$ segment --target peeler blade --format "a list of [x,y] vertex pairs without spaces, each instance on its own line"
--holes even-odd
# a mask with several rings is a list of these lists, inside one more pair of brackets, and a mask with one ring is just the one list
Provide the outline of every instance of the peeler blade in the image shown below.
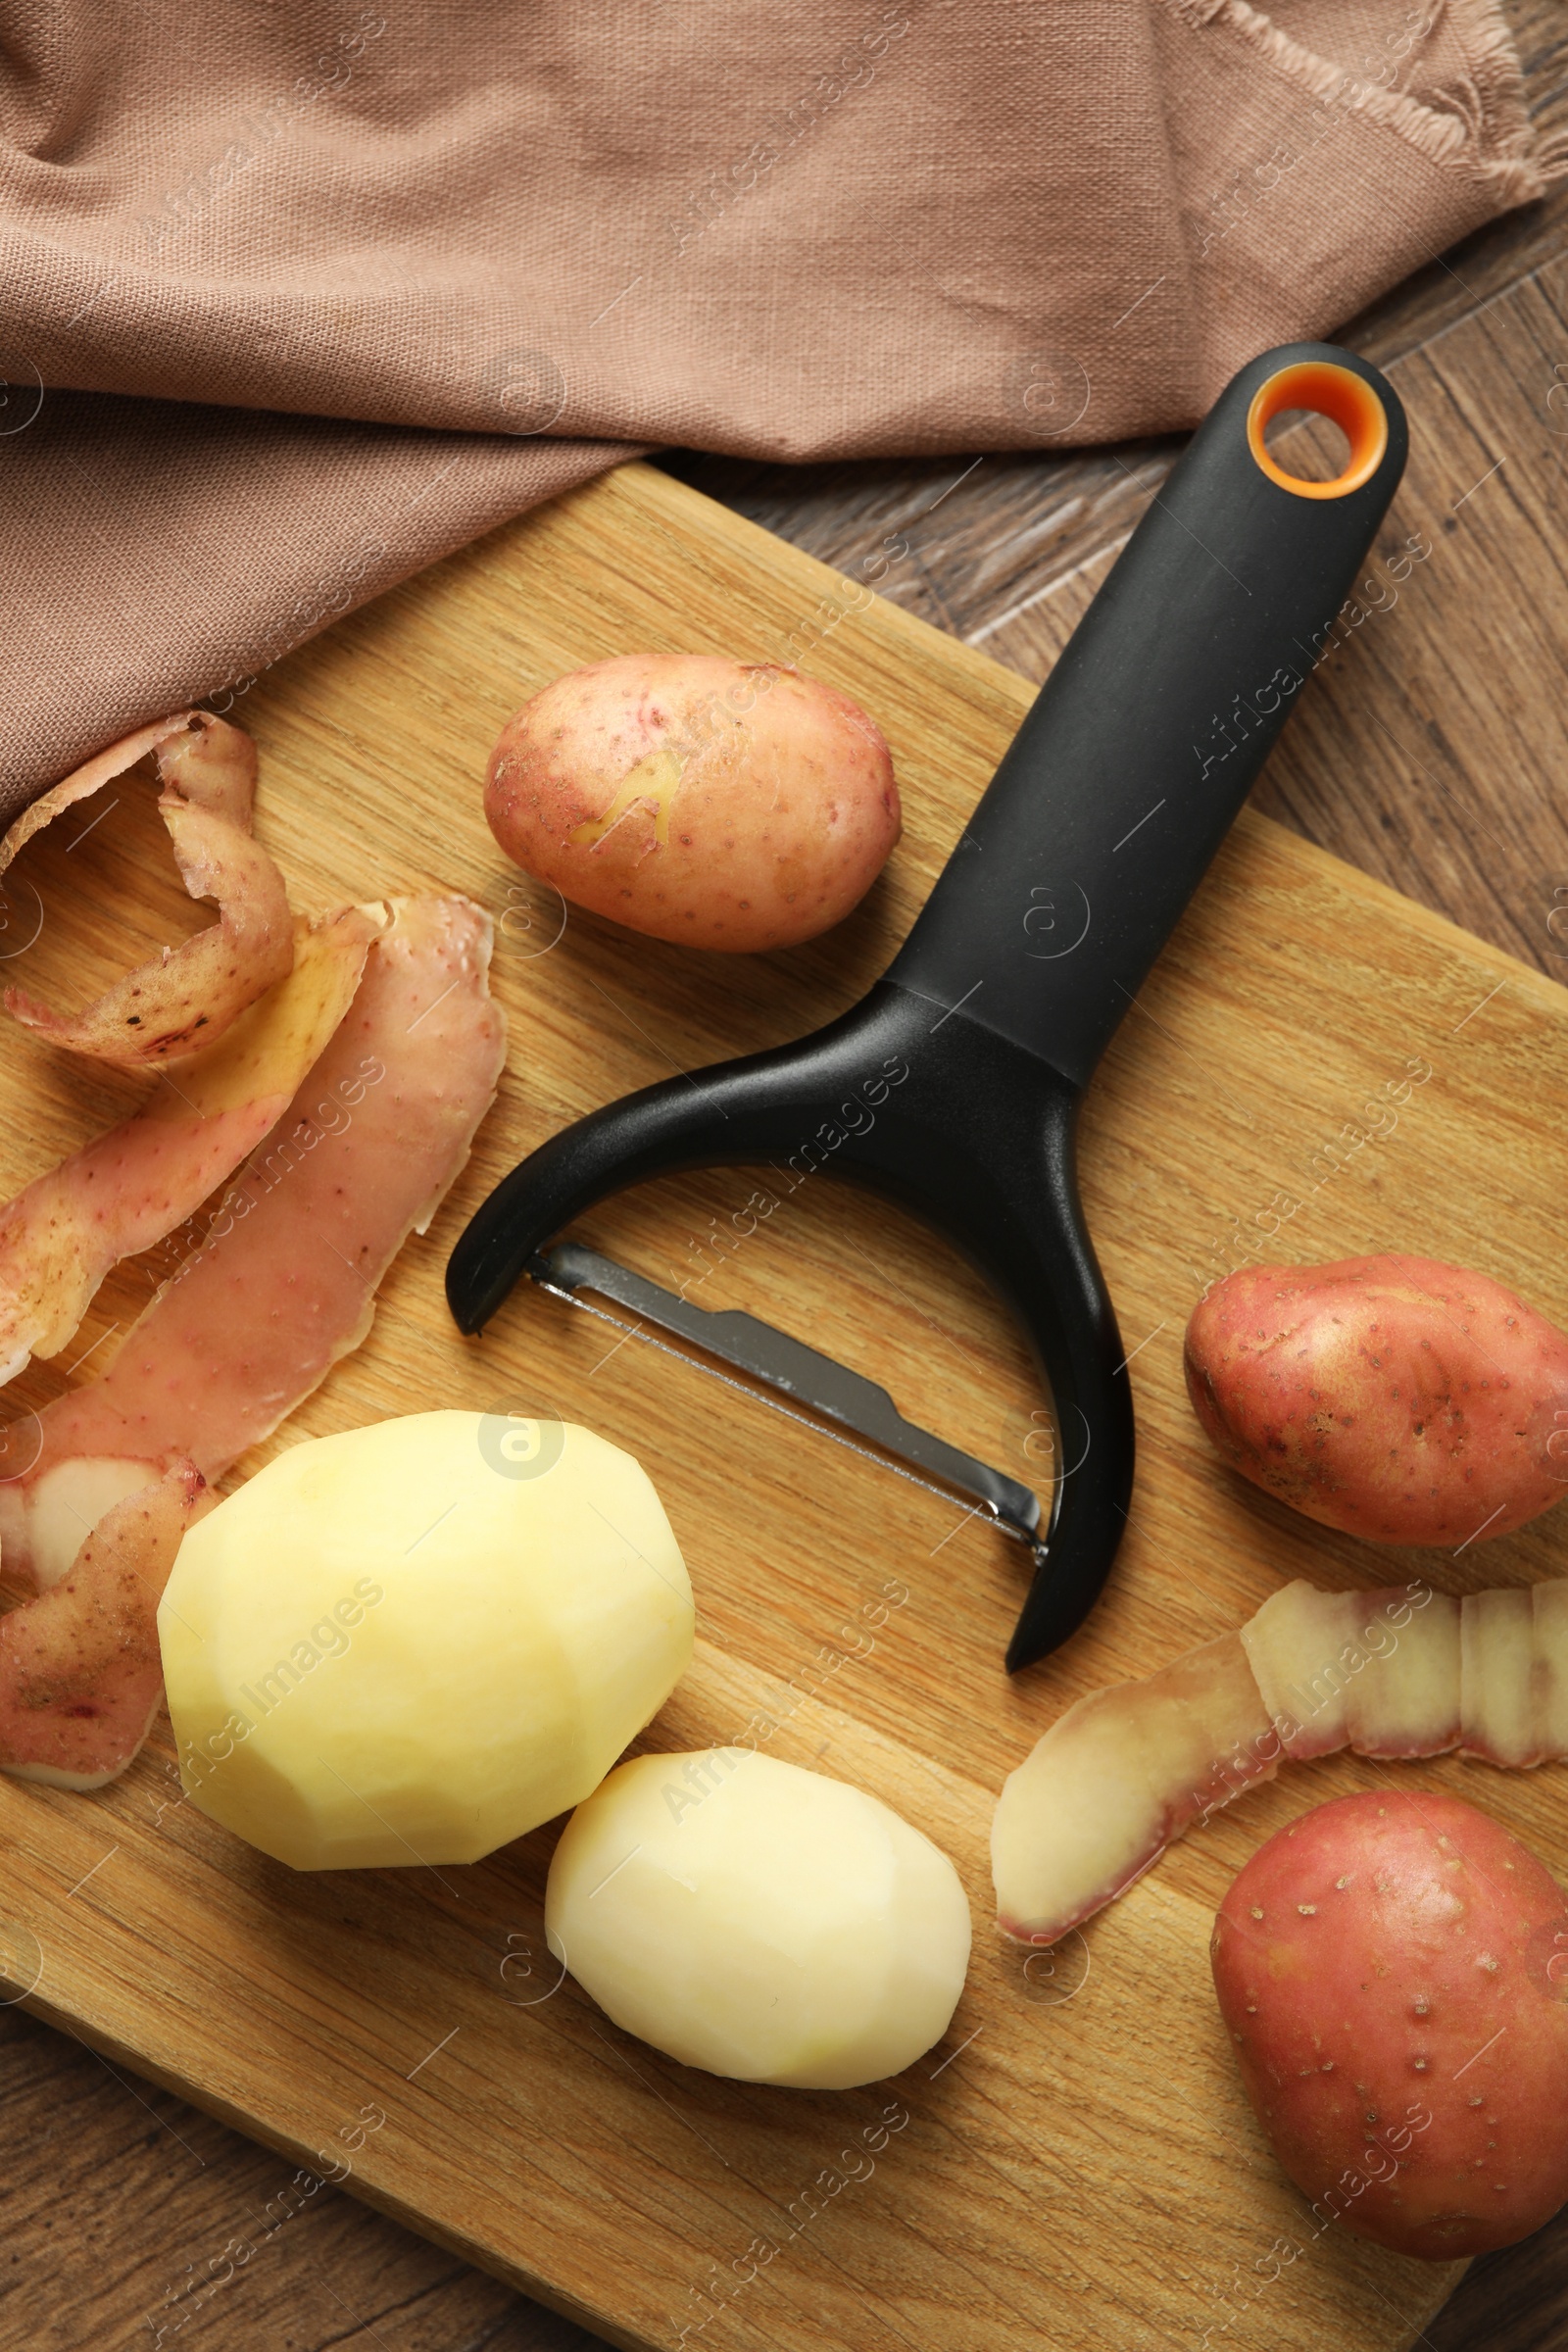
[[978,1511],[1043,1557],[1040,1500],[1035,1492],[903,1417],[886,1389],[745,1310],[704,1308],[582,1244],[564,1243],[531,1258],[527,1270],[538,1286],[576,1305],[578,1291],[589,1290],[646,1322],[701,1348],[793,1401],[855,1433],[909,1466],[920,1482],[969,1497]]

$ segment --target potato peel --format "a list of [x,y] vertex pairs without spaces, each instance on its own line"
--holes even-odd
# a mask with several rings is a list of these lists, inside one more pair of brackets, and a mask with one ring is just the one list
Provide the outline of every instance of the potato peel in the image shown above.
[[244,732],[203,711],[187,710],[133,733],[88,761],[29,807],[0,842],[0,876],[24,845],[52,820],[152,753],[163,787],[158,803],[188,894],[218,902],[220,922],[133,969],[79,1013],[61,1014],[16,986],[5,990],[4,1005],[20,1023],[62,1049],[131,1070],[175,1061],[206,1048],[292,967],[293,926],[282,877],[270,856],[250,836],[256,770],[255,746]]
[[467,1156],[473,1136],[493,1098],[505,1056],[505,1018],[487,991],[492,926],[483,909],[459,897],[395,900],[348,1011],[273,1131],[220,1201],[201,1242],[129,1332],[108,1372],[62,1395],[6,1446],[20,1470],[0,1485],[0,1537],[6,1566],[49,1582],[60,1572],[56,1531],[75,1508],[88,1523],[103,1509],[105,1466],[150,1464],[149,1477],[187,1457],[214,1480],[285,1418],[369,1332],[377,1284],[412,1230],[423,1230]]
[[314,927],[303,923],[293,969],[235,1022],[213,1048],[182,1068],[179,1084],[161,1087],[144,1108],[38,1178],[0,1210],[0,1384],[15,1377],[32,1354],[50,1356],[68,1345],[101,1281],[117,1261],[149,1248],[184,1221],[273,1126],[349,1008],[378,921],[359,908],[346,908]]
[[98,1788],[122,1772],[144,1740],[163,1692],[156,1611],[185,1530],[206,1498],[205,1482],[192,1463],[179,1461],[112,1507],[83,1541],[65,1579],[0,1618],[0,1768],[15,1776],[76,1789]]
[[1238,1633],[1190,1650],[1153,1675],[1082,1697],[1051,1726],[1003,1787],[993,1823],[992,1855],[1000,1930],[1017,1941],[1049,1945],[1126,1890],[1174,1839],[1287,1765],[1345,1749],[1385,1762],[1454,1752],[1513,1770],[1568,1758],[1568,1579],[1453,1598],[1421,1584],[1344,1593],[1323,1592],[1298,1579],[1279,1589]]

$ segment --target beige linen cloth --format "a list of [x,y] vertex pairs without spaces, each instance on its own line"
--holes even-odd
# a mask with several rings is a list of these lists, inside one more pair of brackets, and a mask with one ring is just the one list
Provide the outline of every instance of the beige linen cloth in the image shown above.
[[782,460],[1064,446],[1192,423],[1240,362],[1273,341],[1324,332],[1484,220],[1539,193],[1551,163],[1533,147],[1509,36],[1490,0],[1279,0],[1271,16],[1238,0],[0,0],[0,514],[6,588],[0,642],[0,815],[132,723],[202,697],[242,716],[245,681],[338,614],[500,520],[647,446],[677,444]]

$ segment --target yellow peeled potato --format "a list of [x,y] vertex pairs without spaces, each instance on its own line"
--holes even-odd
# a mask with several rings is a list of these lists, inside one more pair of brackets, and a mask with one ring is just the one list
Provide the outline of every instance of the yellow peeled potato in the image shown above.
[[615,2023],[685,2064],[735,2079],[808,2088],[846,2088],[897,2075],[943,2036],[963,1987],[971,1944],[968,1903],[951,1860],[919,1832],[862,1789],[760,1753],[725,1748],[702,1754],[651,1754],[623,1763],[573,1815],[552,1859],[545,1920],[550,1948]]
[[580,1426],[446,1410],[400,1418],[299,1445],[271,1462],[187,1534],[158,1613],[165,1679],[184,1785],[195,1804],[269,1854],[301,1870],[473,1861],[580,1801],[658,1709],[690,1660],[695,1617],[688,1573],[652,1482],[632,1457]]

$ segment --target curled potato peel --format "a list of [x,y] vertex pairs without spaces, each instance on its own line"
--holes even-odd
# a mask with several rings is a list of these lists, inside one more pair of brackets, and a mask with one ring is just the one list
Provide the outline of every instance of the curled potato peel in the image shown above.
[[179,1087],[160,1087],[142,1109],[40,1177],[0,1209],[0,1383],[17,1376],[32,1353],[49,1356],[68,1345],[100,1282],[116,1262],[155,1244],[185,1220],[270,1131],[339,1025],[355,993],[377,920],[349,907],[314,927],[303,924],[294,968],[224,1032],[218,1044],[182,1067]]
[[189,710],[136,731],[88,761],[28,807],[0,842],[0,876],[33,834],[152,753],[163,786],[158,803],[189,896],[217,900],[220,922],[128,972],[92,1004],[75,1014],[60,1014],[16,986],[5,991],[5,1006],[18,1020],[53,1045],[131,1070],[174,1062],[214,1043],[236,1018],[293,965],[294,929],[282,877],[274,862],[250,834],[256,770],[255,746],[244,732],[206,712]]
[[1057,1718],[1004,1784],[993,1821],[992,1851],[1000,1928],[1018,1941],[1050,1944],[1123,1892],[1175,1839],[1284,1768],[1342,1750],[1393,1762],[1452,1752],[1515,1770],[1568,1759],[1568,1579],[1451,1597],[1424,1585],[1331,1592],[1297,1580],[1277,1590],[1240,1630],[1194,1648],[1147,1678],[1088,1693]]
[[155,1614],[184,1531],[209,1498],[201,1475],[190,1462],[178,1462],[160,1478],[145,1469],[132,1492],[114,1503],[81,1542],[63,1579],[0,1617],[0,1771],[58,1787],[91,1789],[119,1776],[138,1750],[160,1702],[163,1682]]
[[493,1097],[505,1056],[505,1019],[487,990],[492,929],[484,911],[464,899],[432,897],[390,902],[350,1007],[270,1134],[236,1178],[174,1274],[127,1334],[105,1374],[67,1391],[22,1427],[14,1447],[0,1431],[9,1475],[0,1479],[0,1543],[7,1567],[47,1580],[71,1560],[78,1512],[88,1525],[118,1493],[187,1455],[213,1480],[274,1428],[370,1330],[377,1284],[412,1230],[423,1231],[464,1162]]

